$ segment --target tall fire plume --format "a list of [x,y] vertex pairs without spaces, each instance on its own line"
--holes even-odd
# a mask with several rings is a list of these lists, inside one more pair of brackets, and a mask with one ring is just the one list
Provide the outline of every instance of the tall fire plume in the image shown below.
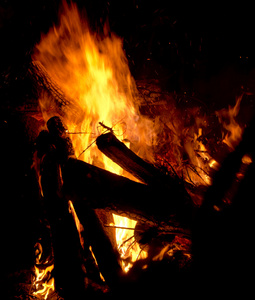
[[[34,60],[39,61],[46,69],[48,73],[61,89],[65,95],[70,100],[71,104],[65,112],[64,120],[70,134],[77,156],[89,163],[102,165],[111,172],[121,173],[117,166],[113,166],[109,160],[98,151],[95,145],[89,147],[98,135],[106,129],[98,123],[100,123],[112,128],[121,141],[126,139],[137,145],[141,145],[142,156],[147,159],[152,159],[152,155],[147,151],[152,144],[154,136],[152,122],[141,116],[138,109],[139,103],[136,102],[135,95],[137,91],[135,83],[130,72],[121,39],[111,32],[105,27],[105,36],[99,36],[91,31],[87,22],[82,19],[75,5],[68,6],[64,3],[64,11],[60,19],[60,25],[52,28],[47,35],[42,37],[41,42],[37,45]],[[42,97],[40,101],[45,120],[55,113],[51,108],[52,104],[49,99]]]

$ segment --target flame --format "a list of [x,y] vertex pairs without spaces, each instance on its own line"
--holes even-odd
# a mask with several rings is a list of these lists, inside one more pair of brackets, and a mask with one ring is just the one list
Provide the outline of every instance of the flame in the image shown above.
[[54,267],[54,265],[51,266],[46,268],[47,269],[41,270],[39,268],[35,268],[35,272],[36,280],[35,278],[36,283],[35,286],[37,290],[32,294],[38,296],[42,299],[48,299],[50,292],[55,290],[54,279],[54,277],[53,277],[47,282],[42,283],[42,282],[49,272],[51,273]]
[[[84,240],[83,236],[84,228],[82,224],[81,224],[74,207],[72,201],[68,200],[69,213],[71,213],[77,229],[79,236],[81,246],[84,250]],[[96,264],[97,266],[98,264],[96,258],[94,254],[91,246],[89,246],[89,249]],[[100,271],[99,273],[100,277],[103,280],[101,281],[106,281]]]
[[[141,115],[135,97],[137,91],[135,83],[130,72],[121,39],[111,32],[105,27],[105,34],[100,36],[92,32],[86,22],[81,17],[75,4],[68,5],[65,1],[63,7],[63,13],[60,17],[60,22],[58,26],[54,26],[41,40],[37,46],[33,57],[34,61],[38,61],[47,71],[48,75],[69,101],[69,107],[63,107],[64,115],[64,121],[68,129],[77,157],[87,162],[98,166],[117,174],[122,174],[122,169],[99,151],[94,142],[96,137],[111,127],[118,138],[136,144],[138,150],[143,157],[152,161],[152,154],[149,149],[152,144],[154,135],[152,122]],[[39,101],[45,122],[54,114],[55,105],[47,95],[43,94]],[[139,255],[140,250],[135,246],[127,252],[132,252],[132,260]],[[121,237],[118,229],[116,239],[118,245],[122,244],[125,237]],[[134,221],[125,219],[125,226],[135,227]],[[128,254],[121,246],[122,256],[126,258]],[[71,205],[69,210],[73,212]]]
[[139,259],[143,259],[147,257],[147,252],[142,250],[139,245],[135,240],[134,233],[134,231],[137,221],[132,220],[126,217],[118,216],[120,215],[113,214],[114,222],[114,226],[116,226],[116,235],[117,245],[122,261],[122,269],[127,273],[132,266],[135,261]]
[[[166,114],[160,116],[161,124],[157,124],[157,131],[160,132],[161,146],[165,154],[157,156],[157,159],[162,160],[161,164],[169,170],[172,173],[172,169],[182,178],[187,182],[197,186],[202,185],[206,186],[211,184],[211,169],[217,169],[219,166],[218,162],[212,157],[210,150],[206,143],[206,136],[209,126],[209,120],[205,113],[201,107],[195,107],[187,102],[185,110],[178,108],[178,105],[173,98],[168,105],[169,107]],[[167,128],[166,132],[170,134],[165,133],[165,127]]]
[[208,167],[210,166],[209,161],[212,165],[215,161],[216,162],[210,155],[207,150],[205,146],[202,142],[200,138],[202,137],[202,128],[198,128],[198,133],[194,132],[194,133],[193,137],[189,138],[184,145],[184,147],[189,157],[190,165],[191,163],[194,167],[194,171],[187,174],[186,175],[186,181],[189,181],[196,184],[205,184],[209,185],[213,182],[211,182],[211,178],[208,173]]
[[252,163],[252,159],[250,155],[246,154],[242,157],[242,163],[248,165]]
[[240,109],[240,105],[243,97],[243,95],[242,95],[238,97],[237,96],[235,105],[233,107],[229,106],[228,109],[224,108],[219,111],[215,112],[218,117],[219,121],[223,126],[223,127],[227,132],[223,137],[223,143],[227,144],[231,150],[234,150],[237,145],[241,140],[243,132],[243,128],[240,126],[236,120],[236,118],[238,114]]
[[[60,18],[60,25],[52,28],[47,35],[42,37],[41,42],[36,46],[36,50],[33,58],[42,64],[52,79],[58,86],[71,104],[65,111],[65,121],[73,143],[77,157],[89,163],[101,166],[112,172],[119,174],[122,170],[101,153],[93,143],[96,137],[105,131],[104,127],[99,125],[100,122],[112,128],[117,136],[121,139],[126,139],[137,144],[151,146],[153,133],[151,122],[140,115],[135,99],[135,95],[137,91],[134,80],[130,72],[124,50],[122,40],[113,33],[109,33],[105,26],[105,36],[100,36],[92,32],[86,22],[81,17],[75,4],[69,6],[64,2],[64,11]],[[40,100],[41,107],[46,120],[51,116],[50,112],[52,105],[51,100],[44,96]],[[147,159],[152,159],[152,154],[143,152]]]
[[69,213],[71,213],[77,229],[79,235],[80,243],[83,249],[84,249],[84,239],[82,234],[84,230],[84,228],[82,224],[81,224],[76,212],[73,205],[72,200],[71,202],[69,199],[68,204]]
[[48,299],[49,295],[55,290],[55,284],[54,277],[50,276],[54,268],[54,264],[47,261],[43,262],[41,260],[42,254],[42,250],[43,252],[42,246],[40,243],[36,243],[35,247],[36,249],[36,262],[34,268],[34,275],[35,277],[33,281],[33,286],[35,290],[32,295],[36,295],[39,299]]
[[[153,146],[157,144],[158,129],[155,125],[157,120],[152,121],[139,113],[140,99],[137,95],[137,88],[128,66],[128,62],[123,47],[122,39],[110,32],[108,27],[104,26],[104,34],[99,35],[91,31],[86,21],[81,17],[75,4],[63,2],[63,8],[60,17],[59,25],[54,25],[47,34],[42,37],[34,52],[33,60],[40,63],[65,99],[65,103],[55,104],[47,94],[43,94],[39,100],[43,116],[46,121],[60,110],[78,158],[122,176],[123,170],[99,151],[95,144],[96,138],[110,128],[120,140],[136,145],[136,153],[146,160],[154,162]],[[165,115],[164,126],[160,123],[161,129],[165,126],[173,133],[167,140],[171,148],[168,153],[171,157],[170,162],[175,168],[177,174],[184,175],[185,180],[197,184],[212,184],[208,169],[213,168],[218,168],[218,163],[210,155],[206,146],[203,142],[204,118],[196,116],[197,111],[186,111],[187,118],[183,117],[183,112],[179,112],[172,106]],[[142,251],[134,239],[134,230],[116,228],[116,240],[122,259],[123,270],[127,272],[137,258],[146,257],[146,252]],[[241,96],[234,107],[217,112],[218,118],[228,132],[224,138],[224,142],[231,147],[235,147],[236,141],[240,140],[242,132],[235,119],[240,107]],[[115,226],[127,228],[135,228],[136,222],[113,214]],[[193,171],[183,172],[184,166],[184,152]],[[230,119],[228,124],[224,122],[224,118]],[[196,121],[191,127],[192,119]],[[76,224],[81,230],[78,220]],[[178,168],[183,169],[178,173]],[[74,211],[70,205],[70,211]]]

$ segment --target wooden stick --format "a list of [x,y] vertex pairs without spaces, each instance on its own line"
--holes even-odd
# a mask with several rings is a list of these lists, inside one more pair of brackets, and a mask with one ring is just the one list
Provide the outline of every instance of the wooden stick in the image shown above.
[[72,200],[74,204],[82,201],[94,209],[98,208],[102,208],[117,214],[139,221],[148,225],[154,226],[160,223],[168,223],[169,227],[181,227],[185,224],[181,221],[185,219],[184,215],[192,213],[190,211],[186,211],[187,207],[182,207],[176,206],[174,201],[171,201],[171,195],[165,194],[166,190],[149,186],[135,182],[124,177],[120,176],[73,158],[69,158],[62,170],[62,176],[64,184],[64,192],[68,198]]
[[[84,245],[83,253],[87,253],[89,247],[91,246],[94,253],[101,272],[106,280],[106,283],[111,286],[116,285],[119,281],[120,276],[122,272],[119,262],[119,258],[117,254],[117,249],[115,250],[108,237],[97,215],[92,207],[85,201],[77,201],[74,204],[75,210],[84,229],[83,233],[85,242]],[[47,125],[49,132],[50,141],[54,144],[54,151],[61,170],[61,181],[66,187],[65,180],[66,176],[64,174],[70,158],[75,156],[71,141],[69,137],[65,126],[60,117],[53,117],[47,121]],[[53,171],[52,176],[52,181],[55,180],[56,175]],[[61,185],[60,193],[64,195],[63,190]],[[50,175],[47,173],[47,182]],[[51,165],[49,161],[49,166],[51,169]],[[70,199],[69,197],[65,197],[66,199]],[[56,210],[59,208],[57,204]],[[72,158],[75,162],[76,159]]]
[[94,210],[83,201],[77,201],[74,205],[79,219],[84,228],[83,234],[86,244],[90,245],[95,256],[99,269],[110,288],[116,288],[120,281],[123,274],[119,261],[119,255],[116,248],[114,248],[109,238],[106,234],[102,224]]
[[104,153],[108,157],[120,166],[125,170],[141,181],[147,184],[155,184],[162,176],[161,172],[151,164],[145,161],[138,156],[132,151],[128,148],[127,148],[125,144],[118,140],[112,132],[110,132],[101,135],[96,139],[96,143],[100,151]]
[[[73,297],[82,297],[86,295],[84,283],[85,275],[80,258],[80,253],[81,249],[77,232],[71,216],[68,211],[67,203],[64,198],[62,192],[62,182],[59,162],[54,147],[50,147],[50,142],[51,138],[49,133],[44,130],[38,138],[39,152],[38,156],[40,161],[38,170],[41,181],[41,186],[43,197],[43,201],[51,229],[54,255],[54,275],[57,291],[63,291],[65,299],[73,299]],[[44,140],[39,142],[40,138]],[[43,150],[49,150],[45,153]],[[43,143],[45,147],[41,147]]]
[[29,71],[36,86],[36,90],[41,91],[43,88],[43,91],[47,91],[50,96],[52,97],[56,104],[56,109],[58,109],[58,113],[61,115],[65,114],[66,110],[71,108],[75,111],[73,112],[78,114],[79,108],[73,99],[67,97],[54,79],[48,72],[45,67],[44,67],[40,61],[32,61],[30,65]]
[[[125,170],[144,183],[149,185],[155,189],[156,189],[159,194],[165,193],[164,199],[169,195],[169,200],[165,200],[171,202],[168,207],[172,206],[172,210],[174,208],[185,211],[186,210],[192,210],[192,201],[184,186],[184,183],[179,178],[176,174],[169,175],[162,172],[152,164],[144,160],[135,154],[133,151],[126,147],[126,145],[116,138],[116,137],[111,130],[109,133],[103,134],[98,137],[96,141],[98,148],[108,157],[120,166]],[[163,201],[159,201],[159,206],[163,204],[162,208],[163,210],[165,205]]]
[[112,133],[101,136],[101,138],[110,138],[115,149],[121,149],[120,154],[124,153],[123,160],[132,163],[133,161],[143,178],[146,177],[151,184],[149,186],[135,182],[126,178],[101,169],[74,158],[74,151],[65,126],[59,117],[53,117],[47,123],[51,139],[54,143],[61,164],[62,178],[64,185],[64,192],[71,199],[79,199],[79,201],[86,201],[87,205],[94,209],[101,208],[107,209],[117,214],[128,216],[130,218],[155,225],[155,223],[162,222],[172,223],[174,227],[179,227],[181,222],[189,223],[191,212],[190,200],[185,189],[181,186],[179,181],[165,175],[152,165],[146,162],[136,155],[117,139]]

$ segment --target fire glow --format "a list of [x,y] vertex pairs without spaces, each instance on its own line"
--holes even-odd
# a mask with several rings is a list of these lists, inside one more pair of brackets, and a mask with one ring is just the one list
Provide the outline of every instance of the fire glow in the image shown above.
[[[154,163],[153,146],[157,144],[158,129],[154,121],[142,115],[139,110],[139,102],[136,96],[137,88],[129,69],[123,46],[122,40],[111,32],[105,26],[105,36],[100,36],[90,31],[88,24],[81,17],[75,5],[69,6],[64,2],[59,26],[54,26],[47,35],[43,36],[34,53],[33,60],[39,62],[68,99],[70,105],[63,112],[62,116],[66,125],[74,146],[76,157],[97,166],[123,176],[123,170],[100,152],[95,144],[95,139],[102,133],[111,129],[119,139],[135,146],[136,153],[144,159]],[[184,147],[191,163],[197,167],[193,175],[183,173],[185,180],[196,184],[205,185],[211,184],[210,175],[205,171],[209,168],[216,168],[218,164],[211,156],[202,141],[203,130],[201,124],[204,118],[196,118],[196,126],[191,128],[185,138]],[[116,242],[122,261],[122,268],[126,273],[137,259],[146,258],[146,254],[134,240],[134,230],[124,228],[135,228],[137,222],[120,216],[113,215],[116,232]],[[236,136],[231,133],[236,126],[235,118],[239,110],[241,98],[238,98],[236,106],[225,111],[220,111],[216,114],[228,133],[224,138],[224,142],[231,148],[239,142],[242,134],[242,129]],[[45,122],[56,114],[54,102],[43,93],[39,101]],[[233,121],[226,128],[224,121],[221,117],[226,115]],[[174,136],[178,137],[183,135],[184,131],[182,127]],[[176,145],[180,145],[182,141],[176,137]],[[173,131],[176,131],[177,126],[173,126]],[[72,206],[71,211],[75,213]]]

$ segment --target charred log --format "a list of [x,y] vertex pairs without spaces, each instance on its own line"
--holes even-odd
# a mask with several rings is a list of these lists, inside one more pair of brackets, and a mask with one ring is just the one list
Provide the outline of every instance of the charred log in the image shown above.
[[[44,131],[38,136],[38,144],[42,146],[37,154],[40,164],[39,168],[41,188],[43,195],[43,202],[48,220],[51,228],[52,242],[54,254],[54,276],[57,290],[62,291],[66,299],[73,299],[74,294],[78,297],[85,295],[85,290],[84,281],[85,275],[83,271],[82,264],[80,257],[81,250],[79,242],[79,238],[73,221],[71,216],[68,212],[67,202],[65,200],[61,191],[62,185],[60,167],[53,145],[50,142],[50,136]],[[43,150],[43,149],[49,150],[46,155]],[[45,146],[44,148],[41,144]]]
[[[55,230],[54,237],[56,245],[56,256],[60,262],[64,255],[59,255],[61,240],[64,234],[57,222],[67,214],[67,199],[72,201],[80,221],[84,228],[83,234],[85,242],[85,246],[81,252],[79,246],[74,247],[72,256],[77,258],[77,248],[79,253],[83,257],[84,269],[89,268],[90,257],[88,247],[91,246],[96,258],[101,272],[109,286],[115,289],[121,280],[122,274],[116,249],[111,243],[103,225],[94,211],[100,209],[137,220],[146,230],[137,237],[139,243],[145,244],[159,232],[165,232],[172,239],[175,235],[186,236],[190,234],[190,223],[192,211],[186,198],[175,190],[170,188],[166,180],[163,185],[159,183],[158,171],[151,171],[157,183],[152,183],[147,185],[133,181],[86,163],[75,158],[73,148],[65,127],[59,117],[52,117],[47,123],[48,131],[42,131],[38,139],[38,155],[41,160],[40,166],[41,184],[48,210],[51,216],[53,227],[60,228]],[[74,225],[63,220],[67,232]],[[70,248],[79,240],[77,231],[72,237],[76,236],[76,242],[68,243]],[[82,263],[78,262],[74,264],[79,268]],[[65,236],[66,242],[70,241],[69,236]],[[80,273],[83,280],[85,275]],[[92,269],[97,270],[94,265]]]
[[96,257],[96,261],[98,265],[99,269],[110,288],[116,288],[118,285],[123,275],[122,270],[119,263],[119,256],[116,248],[111,242],[104,229],[103,225],[99,219],[95,211],[84,202],[79,202],[74,206],[80,221],[84,228],[84,230],[82,234],[85,241],[85,245],[89,245],[90,249]]
[[[50,212],[50,218],[54,220],[62,219],[62,214],[68,214],[67,199],[69,200],[63,192],[62,185],[64,181],[63,171],[69,157],[73,157],[74,155],[72,144],[66,132],[66,129],[59,117],[52,117],[47,123],[48,131],[42,131],[38,139],[38,153],[43,159],[40,171],[42,188],[45,200],[49,205],[46,210]],[[88,274],[91,279],[98,281],[98,269],[93,262],[90,245],[95,256],[100,270],[109,286],[117,285],[122,271],[118,261],[117,250],[115,251],[96,213],[86,202],[78,201],[74,205],[81,223],[84,229],[82,233],[84,241],[81,249],[79,246],[79,253],[73,253],[73,257],[80,257],[86,271],[86,278]],[[68,247],[73,247],[74,243],[70,242]],[[66,226],[71,228],[74,223],[72,219],[72,224]],[[77,229],[76,233],[72,235],[77,237]],[[59,239],[59,232],[56,237]],[[47,159],[51,157],[52,155],[52,159]]]
[[42,87],[51,94],[56,100],[59,104],[61,106],[69,105],[70,104],[70,100],[66,98],[66,97],[57,84],[49,74],[43,65],[38,61],[32,61],[31,64],[30,68],[30,72],[35,79],[38,85]]
[[116,137],[112,132],[100,135],[97,139],[96,143],[100,151],[102,152],[113,161],[142,182],[146,184],[154,185],[158,185],[164,183],[171,185],[171,181],[174,181],[174,186],[175,185],[180,183],[175,180],[171,177],[165,175],[151,163],[147,162],[138,156],[123,143],[119,140]]
[[[205,290],[214,289],[216,295],[219,291],[223,295],[229,295],[229,290],[233,295],[239,293],[250,292],[252,285],[249,270],[254,268],[254,256],[248,245],[238,248],[237,244],[241,241],[248,241],[254,232],[254,212],[253,208],[255,172],[255,151],[253,138],[255,133],[255,118],[244,132],[242,140],[233,152],[229,154],[223,162],[219,171],[215,174],[212,186],[207,189],[204,201],[196,216],[193,231],[193,243],[195,266],[198,275],[204,274],[198,278]],[[242,158],[249,153],[251,159],[250,164],[246,166],[246,171],[242,178],[238,178],[237,174],[243,166]],[[237,254],[235,249],[239,249]]]
[[183,206],[177,206],[171,199],[171,194],[165,194],[166,189],[159,189],[135,182],[126,178],[107,171],[73,158],[70,158],[63,167],[62,172],[64,186],[64,193],[76,203],[83,201],[93,208],[103,208],[116,214],[128,217],[151,226],[162,224],[166,225],[173,230],[182,231],[182,227],[188,228],[190,224],[185,215],[191,214],[190,210]]
[[74,157],[75,155],[74,149],[70,138],[67,133],[67,129],[60,118],[58,117],[53,117],[48,120],[47,125],[51,140],[51,143],[55,146],[56,152],[57,157],[59,162],[64,163],[67,159],[69,157]]
[[64,116],[68,108],[69,113],[72,112],[74,116],[79,114],[79,108],[73,99],[67,97],[61,89],[55,80],[50,75],[42,64],[38,61],[32,61],[29,70],[33,81],[37,91],[42,92],[47,92],[48,96],[52,99],[55,105],[54,109],[59,115]]
[[[122,147],[126,153],[123,157],[123,161],[128,159],[132,163],[138,165],[147,178],[150,177],[151,185],[146,185],[136,182],[76,159],[74,157],[73,147],[64,125],[59,117],[52,117],[47,123],[51,140],[55,147],[61,164],[62,178],[64,184],[62,189],[67,196],[75,202],[85,201],[92,209],[104,208],[117,214],[126,216],[133,219],[150,223],[153,225],[163,222],[171,223],[176,227],[189,224],[192,210],[191,202],[186,191],[180,184],[180,182],[162,174],[152,165],[144,161],[136,155],[112,135],[110,136],[118,148]],[[155,177],[155,183],[152,181]],[[157,203],[154,202],[157,198]]]
[[[192,201],[184,186],[183,182],[179,178],[176,174],[166,174],[162,172],[152,164],[144,160],[138,156],[123,143],[115,137],[115,136],[112,132],[108,132],[110,133],[103,134],[98,137],[96,141],[99,150],[125,170],[144,183],[149,185],[153,189],[157,190],[158,193],[163,197],[159,204],[159,205],[163,205],[161,208],[164,209],[164,204],[164,203],[169,201],[175,208],[179,207],[183,212],[187,209],[192,211]],[[166,196],[170,195],[169,196],[169,200],[166,200]],[[165,193],[165,196],[162,194]]]

